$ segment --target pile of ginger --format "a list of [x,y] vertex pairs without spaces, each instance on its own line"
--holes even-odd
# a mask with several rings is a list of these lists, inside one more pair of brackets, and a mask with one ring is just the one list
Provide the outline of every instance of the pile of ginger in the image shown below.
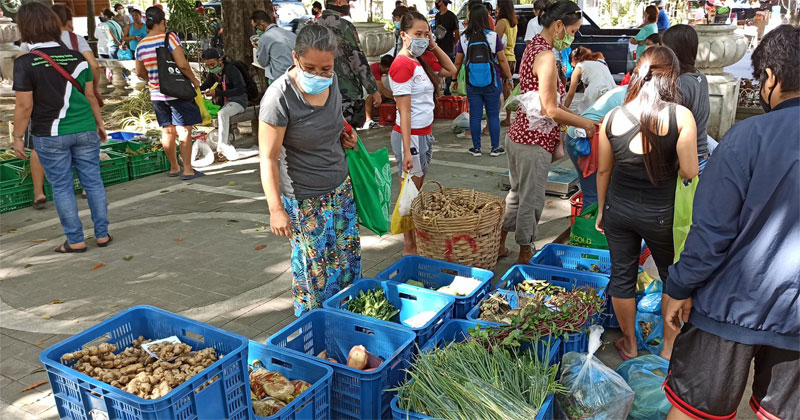
[[65,363],[76,361],[72,368],[94,378],[142,398],[154,400],[166,396],[169,392],[218,360],[215,349],[211,347],[192,353],[192,347],[183,343],[164,343],[153,345],[148,349],[159,357],[155,359],[142,349],[141,345],[151,341],[141,337],[132,341],[131,346],[116,355],[117,345],[105,343],[71,353],[64,354],[61,359]]

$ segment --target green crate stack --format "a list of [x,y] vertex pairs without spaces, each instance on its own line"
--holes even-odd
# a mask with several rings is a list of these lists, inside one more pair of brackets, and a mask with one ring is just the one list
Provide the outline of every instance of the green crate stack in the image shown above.
[[137,179],[154,174],[169,171],[169,165],[164,151],[160,150],[136,155],[127,153],[129,149],[134,152],[149,145],[132,141],[127,142],[111,143],[102,146],[103,149],[125,154],[127,155],[131,179]]
[[130,180],[128,162],[128,157],[123,153],[118,153],[111,150],[104,150],[110,159],[100,161],[100,170],[101,178],[105,187],[114,185],[126,182]]
[[8,164],[4,164],[0,166],[0,213],[4,213],[15,210],[31,206],[34,198],[32,181],[29,172],[25,176],[23,168]]

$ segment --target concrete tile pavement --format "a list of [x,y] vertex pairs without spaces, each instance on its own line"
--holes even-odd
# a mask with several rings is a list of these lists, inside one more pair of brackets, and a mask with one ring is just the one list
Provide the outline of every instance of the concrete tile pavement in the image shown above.
[[[48,383],[26,392],[24,387],[46,379],[37,357],[42,350],[135,304],[149,304],[224,328],[262,342],[295,319],[292,311],[288,244],[268,231],[268,216],[257,173],[257,160],[250,158],[205,171],[209,176],[187,183],[160,174],[107,188],[113,246],[98,249],[89,238],[90,249],[86,254],[58,255],[51,250],[64,241],[52,202],[44,212],[27,209],[5,214],[0,218],[0,399],[0,418],[58,418]],[[447,187],[472,188],[504,197],[501,187],[506,158],[473,157],[466,152],[472,141],[454,137],[447,121],[436,121],[435,130],[437,141],[428,179],[441,181]],[[400,258],[403,237],[390,235],[382,238],[362,229],[363,277],[373,277]],[[537,237],[537,247],[553,240],[568,227],[569,202],[556,197],[548,197]],[[389,147],[388,128],[359,133],[369,149]],[[603,359],[613,367],[620,362],[612,344],[604,350]],[[85,200],[77,200],[88,236],[92,233]],[[500,261],[496,269],[497,280],[514,261],[513,256]],[[393,183],[393,197],[399,194],[399,182]],[[513,235],[508,241],[513,250]]]

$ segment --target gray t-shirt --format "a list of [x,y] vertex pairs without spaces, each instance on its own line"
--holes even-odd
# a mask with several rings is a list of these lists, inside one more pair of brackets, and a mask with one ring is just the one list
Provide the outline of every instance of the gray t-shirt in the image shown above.
[[304,200],[325,194],[335,189],[343,183],[348,175],[348,168],[344,150],[340,142],[340,135],[344,127],[344,121],[341,109],[341,95],[339,91],[337,77],[333,76],[333,82],[329,89],[330,93],[324,106],[311,106],[305,98],[297,85],[287,72],[271,84],[261,100],[259,119],[265,123],[286,128],[279,164],[281,194],[297,200]]
[[708,84],[706,77],[702,72],[695,73],[685,73],[679,76],[677,83],[681,97],[682,104],[692,112],[697,126],[697,140],[698,156],[703,156],[709,153],[708,149],[707,134],[707,127],[710,111],[709,91]]

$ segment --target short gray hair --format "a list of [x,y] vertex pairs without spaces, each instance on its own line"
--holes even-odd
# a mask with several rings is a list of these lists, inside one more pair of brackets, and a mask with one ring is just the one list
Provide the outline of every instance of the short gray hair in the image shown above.
[[333,31],[327,27],[313,22],[309,22],[300,29],[297,35],[294,49],[298,56],[302,56],[310,49],[321,51],[327,51],[335,54],[337,48],[338,42],[337,38]]

